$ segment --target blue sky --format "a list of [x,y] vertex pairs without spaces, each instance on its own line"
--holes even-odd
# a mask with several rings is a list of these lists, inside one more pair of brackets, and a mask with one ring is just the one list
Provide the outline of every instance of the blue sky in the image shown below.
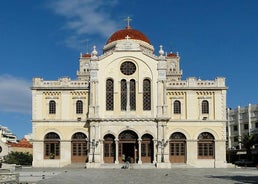
[[183,79],[193,76],[205,80],[213,80],[218,76],[226,76],[226,83],[229,88],[227,94],[227,107],[235,108],[239,105],[244,107],[249,103],[258,104],[258,0],[163,0],[159,1],[117,0],[30,0],[23,1],[19,0],[6,0],[0,2],[0,59],[1,63],[0,72],[0,125],[6,126],[20,138],[31,132],[31,93],[30,89],[33,77],[41,77],[47,80],[56,80],[63,76],[68,76],[75,80],[80,52],[91,52],[93,44],[97,46],[97,50],[100,54],[104,45],[110,35],[114,32],[126,26],[125,18],[129,16],[133,19],[131,23],[132,27],[144,33],[149,39],[157,52],[161,44],[166,52],[179,52],[181,59],[181,67],[183,71]]

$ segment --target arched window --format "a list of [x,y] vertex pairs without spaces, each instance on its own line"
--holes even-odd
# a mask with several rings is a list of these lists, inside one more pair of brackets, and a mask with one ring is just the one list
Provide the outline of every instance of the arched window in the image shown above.
[[198,158],[201,159],[213,159],[215,154],[215,149],[214,136],[211,134],[207,132],[202,132],[198,137]]
[[136,110],[136,91],[135,84],[135,80],[131,79],[130,82],[130,110]]
[[51,133],[46,134],[44,140],[44,158],[47,159],[59,159],[60,157],[60,139],[59,135],[53,132],[49,132]]
[[142,139],[141,144],[141,158],[143,163],[152,163],[154,154],[153,149],[154,149],[153,144],[153,136],[149,134],[144,134],[141,139]]
[[112,111],[113,109],[114,111],[114,84],[112,79],[107,79],[106,82],[106,110]]
[[79,99],[76,103],[76,114],[82,114],[83,112],[83,102],[80,100]]
[[151,110],[151,87],[150,80],[148,79],[144,79],[143,84],[143,110]]
[[127,101],[127,86],[126,81],[127,80],[123,79],[121,81],[121,109],[122,111],[126,111]]
[[49,103],[49,114],[56,114],[56,102],[53,100],[52,99]]
[[202,103],[202,114],[208,114],[209,112],[209,102],[207,100],[203,100]]
[[177,100],[175,101],[174,102],[174,114],[181,114],[181,102]]
[[86,141],[87,137],[84,133],[78,132],[74,134],[73,133],[72,140],[72,160],[76,161],[77,160],[81,161],[85,160],[85,158],[87,154],[87,143]]
[[104,136],[103,148],[104,150],[104,162],[107,163],[114,163],[115,159],[115,138],[112,134],[108,134]]

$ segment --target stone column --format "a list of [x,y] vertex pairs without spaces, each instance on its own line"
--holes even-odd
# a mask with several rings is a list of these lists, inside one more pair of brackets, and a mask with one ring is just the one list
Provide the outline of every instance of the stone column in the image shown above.
[[138,164],[142,164],[141,155],[141,146],[142,140],[140,139],[138,139]]
[[157,139],[153,139],[153,150],[154,148],[153,153],[154,158],[153,159],[153,163],[157,163],[157,147],[158,149],[157,143]]
[[168,105],[167,105],[166,90],[166,81],[163,81],[163,115],[167,116],[167,109]]
[[162,81],[158,81],[157,88],[157,116],[160,117],[162,113],[162,98],[163,94],[161,88],[162,90]]
[[95,81],[95,117],[99,117],[99,111],[98,96],[98,81]]
[[118,164],[119,162],[118,158],[119,154],[118,149],[119,151],[119,139],[115,139],[115,149],[116,153],[115,164]]
[[99,146],[98,144],[99,149],[98,147],[99,153],[99,159],[100,163],[104,163],[104,158],[103,160],[104,156],[104,149],[103,148],[104,140],[102,139],[99,140]]
[[90,81],[90,92],[89,107],[89,117],[93,117],[95,116],[95,112],[94,97],[95,90],[94,85],[94,81]]

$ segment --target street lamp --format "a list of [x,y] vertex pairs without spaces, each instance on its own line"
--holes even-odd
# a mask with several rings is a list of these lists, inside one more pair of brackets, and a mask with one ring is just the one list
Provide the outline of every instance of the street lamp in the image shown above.
[[99,141],[97,141],[94,139],[93,138],[91,143],[93,155],[92,156],[92,162],[95,162],[95,149],[98,145]]
[[169,141],[165,141],[164,137],[161,141],[158,141],[158,144],[161,149],[161,162],[164,162],[164,148],[167,146],[168,142]]

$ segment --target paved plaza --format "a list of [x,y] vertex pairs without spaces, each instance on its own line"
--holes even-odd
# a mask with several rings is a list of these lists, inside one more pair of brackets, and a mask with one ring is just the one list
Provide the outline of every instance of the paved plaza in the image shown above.
[[208,169],[186,168],[160,169],[95,169],[73,168],[40,168],[24,168],[19,171],[20,177],[20,183],[58,184],[126,184],[183,184],[231,184],[239,184],[243,183],[256,184],[258,183],[258,169],[254,168],[240,168],[218,169]]

